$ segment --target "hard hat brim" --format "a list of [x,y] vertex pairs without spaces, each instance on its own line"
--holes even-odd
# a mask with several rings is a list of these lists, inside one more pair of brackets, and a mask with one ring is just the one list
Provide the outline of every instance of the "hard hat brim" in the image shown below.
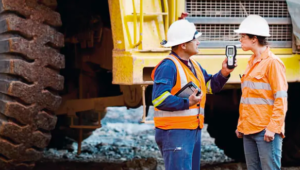
[[197,34],[195,36],[196,39],[200,37],[202,34],[201,32],[197,32]]
[[[183,42],[171,42],[167,41],[167,43],[162,46],[164,47],[170,47],[175,46],[180,44],[185,43],[192,40],[193,39]],[[195,34],[195,39],[199,38],[202,34],[201,32],[197,32],[196,36]]]
[[259,36],[265,37],[269,37],[272,35],[268,34],[262,34],[252,33],[248,31],[238,30],[234,30],[235,33],[239,33],[240,34],[244,33],[245,34],[249,34]]

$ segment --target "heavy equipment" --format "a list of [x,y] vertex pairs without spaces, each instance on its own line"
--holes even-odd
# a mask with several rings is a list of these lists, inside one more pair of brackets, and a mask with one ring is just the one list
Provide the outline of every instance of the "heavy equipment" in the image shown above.
[[[199,47],[199,55],[192,56],[210,73],[214,74],[221,68],[221,64],[225,57],[225,46],[238,44],[238,37],[233,31],[246,16],[252,14],[257,14],[267,19],[270,27],[272,37],[268,38],[274,53],[281,58],[287,68],[286,72],[289,85],[288,97],[289,107],[286,119],[286,137],[283,144],[283,163],[287,165],[299,162],[300,158],[300,118],[297,98],[300,93],[299,36],[299,3],[295,0],[139,0],[0,0],[0,127],[0,169],[32,169],[35,162],[41,158],[44,149],[49,144],[58,148],[63,142],[63,138],[68,137],[79,141],[78,154],[83,139],[89,136],[94,129],[101,127],[100,121],[105,115],[105,108],[109,106],[126,106],[131,109],[144,105],[144,115],[141,122],[150,123],[145,120],[151,101],[152,81],[150,77],[151,72],[156,65],[169,54],[170,49],[161,47],[160,42],[165,39],[168,27],[186,11],[189,15],[185,19],[196,24],[197,30],[203,33]],[[243,158],[242,140],[236,138],[234,133],[237,123],[239,102],[241,94],[240,80],[238,75],[243,73],[251,53],[237,49],[237,56],[239,65],[232,74],[227,84],[220,93],[208,96],[206,108],[206,121],[210,135],[215,138],[215,142],[228,156],[237,160]]]

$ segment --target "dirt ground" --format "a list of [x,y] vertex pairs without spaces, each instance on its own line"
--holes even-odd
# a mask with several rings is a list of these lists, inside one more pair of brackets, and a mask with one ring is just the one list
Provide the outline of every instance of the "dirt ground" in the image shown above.
[[[155,142],[154,135],[155,133],[153,125],[145,124],[141,124],[140,122],[142,114],[142,107],[128,110],[124,107],[119,107],[115,108],[108,108],[108,111],[105,117],[102,121],[102,127],[94,131],[93,134],[82,143],[82,153],[77,156],[77,143],[73,142],[62,149],[50,148],[45,151],[43,159],[36,164],[35,170],[111,170],[164,170],[164,164],[159,150]],[[202,129],[201,170],[246,170],[245,163],[235,162],[224,154],[223,150],[219,149],[214,143],[214,139],[210,137],[206,130],[207,126]],[[300,167],[285,167],[281,170],[300,170]],[[150,112],[149,120],[153,118],[153,112]]]

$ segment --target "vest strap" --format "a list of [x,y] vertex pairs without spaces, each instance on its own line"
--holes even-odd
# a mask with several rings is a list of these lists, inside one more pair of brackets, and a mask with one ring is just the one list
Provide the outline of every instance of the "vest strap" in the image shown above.
[[190,116],[194,116],[200,114],[204,115],[204,109],[202,108],[195,108],[193,109],[177,111],[166,111],[158,110],[154,112],[154,117],[175,117]]

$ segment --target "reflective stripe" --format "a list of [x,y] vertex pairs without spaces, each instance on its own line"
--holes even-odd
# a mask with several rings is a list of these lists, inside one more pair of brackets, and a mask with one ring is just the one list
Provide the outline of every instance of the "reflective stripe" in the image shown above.
[[212,93],[211,84],[211,80],[210,80],[206,83],[207,93],[208,94],[214,94]]
[[274,104],[274,100],[261,98],[241,98],[241,99],[240,103],[245,104],[255,104],[253,105],[258,104],[256,105],[262,104],[260,105],[265,104],[272,105]]
[[178,59],[170,55],[171,56],[166,57],[173,60],[171,61],[174,61],[176,66],[177,66],[177,69],[179,72],[181,83],[181,88],[185,86],[187,83],[187,78],[183,68],[182,69],[182,65],[179,63]]
[[154,112],[154,117],[176,117],[187,116],[191,116],[198,115],[199,113],[199,108],[197,108],[195,109],[184,110],[178,111],[165,111],[159,110]]
[[247,87],[253,89],[258,89],[271,90],[271,87],[269,83],[261,83],[248,81],[244,81],[242,84],[242,88]]
[[152,102],[154,106],[155,107],[156,107],[162,103],[170,94],[171,96],[171,93],[167,91],[165,92],[154,100]]
[[275,95],[274,96],[275,100],[277,98],[287,97],[288,96],[287,91],[277,91]]
[[200,114],[204,115],[204,108],[200,108]]

